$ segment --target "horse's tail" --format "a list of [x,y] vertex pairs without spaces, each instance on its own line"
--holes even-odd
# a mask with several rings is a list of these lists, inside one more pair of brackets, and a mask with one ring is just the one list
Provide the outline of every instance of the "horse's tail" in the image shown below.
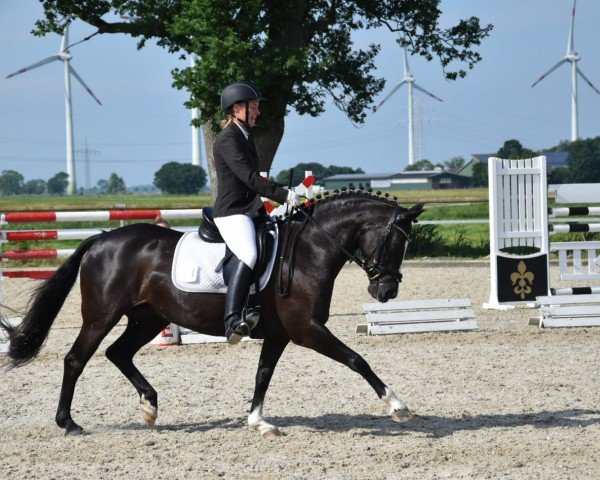
[[7,321],[0,319],[0,326],[6,333],[10,341],[8,355],[13,367],[25,365],[36,357],[43,345],[54,321],[63,305],[66,298],[75,283],[83,256],[102,234],[98,234],[84,240],[75,251],[57,270],[54,275],[44,282],[34,290],[32,298],[21,323],[15,326],[10,325]]

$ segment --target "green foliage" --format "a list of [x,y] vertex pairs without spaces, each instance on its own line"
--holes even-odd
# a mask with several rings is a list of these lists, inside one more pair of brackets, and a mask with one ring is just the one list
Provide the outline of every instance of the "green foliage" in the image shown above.
[[548,171],[547,176],[547,184],[555,184],[572,183],[571,178],[572,178],[571,171],[567,168],[556,168]]
[[220,90],[229,82],[243,78],[255,81],[269,96],[261,119],[267,126],[281,122],[290,106],[301,114],[317,115],[324,112],[327,96],[355,122],[363,122],[374,98],[384,89],[385,81],[373,75],[380,46],[373,43],[364,49],[356,48],[352,39],[354,31],[388,27],[400,46],[406,46],[412,54],[419,55],[430,61],[437,56],[447,79],[466,76],[466,68],[470,69],[481,60],[481,55],[474,50],[491,31],[492,25],[481,26],[477,16],[461,20],[454,25],[440,26],[440,0],[398,0],[327,2],[320,0],[308,0],[301,2],[276,2],[252,0],[65,0],[40,0],[46,17],[36,22],[35,34],[42,35],[52,31],[59,32],[71,21],[80,19],[96,27],[100,33],[124,33],[140,39],[139,49],[152,37],[161,46],[173,52],[194,52],[201,59],[195,68],[173,70],[175,88],[187,88],[192,94],[187,106],[201,108],[201,117],[215,124],[222,115],[219,105]]
[[12,170],[3,170],[0,179],[0,195],[6,196],[11,195],[16,195],[20,194],[23,186],[24,179],[23,175],[16,171]]
[[490,250],[488,237],[484,235],[480,235],[477,239],[472,239],[468,232],[470,226],[455,226],[450,234],[443,234],[443,229],[436,225],[427,225],[417,224],[413,226],[413,232],[406,258],[441,257],[466,258],[479,258],[489,255]]
[[571,141],[569,140],[561,140],[558,144],[552,147],[543,149],[541,151],[547,152],[551,152],[568,151]]
[[590,138],[591,139],[578,140],[570,144],[568,148],[569,156],[567,162],[569,167],[570,177],[570,181],[574,183],[600,183],[600,137]]
[[486,163],[481,162],[477,162],[473,165],[472,186],[475,187],[488,187],[488,167]]
[[455,169],[460,168],[464,166],[466,162],[463,156],[456,156],[452,158],[451,159],[444,162],[444,166],[448,169]]
[[108,193],[108,181],[105,179],[101,179],[97,181],[97,185],[98,191],[102,194]]
[[45,194],[47,187],[46,181],[39,179],[33,179],[35,180],[30,180],[26,182],[23,186],[22,191],[23,194],[40,195]]
[[59,172],[47,181],[47,190],[49,194],[60,195],[64,195],[66,192],[68,184],[68,175],[64,172]]
[[122,177],[118,176],[114,171],[109,177],[107,184],[107,193],[112,194],[126,193],[126,186],[124,181]]
[[405,169],[405,171],[430,171],[434,170],[435,167],[442,167],[439,164],[435,165],[427,159],[423,159],[418,161],[411,165],[407,165]]
[[[292,183],[292,187],[299,184],[305,176],[305,171],[311,171],[316,178],[316,183],[321,184],[323,179],[330,176],[340,174],[360,174],[365,172],[360,168],[354,169],[351,167],[331,165],[327,167],[317,162],[312,162],[308,163],[298,163],[294,168]],[[284,185],[289,185],[289,180],[290,168],[279,172],[275,178],[275,181]]]
[[536,152],[529,149],[523,147],[519,141],[515,139],[511,139],[504,142],[503,146],[500,148],[496,154],[499,158],[506,159],[518,159],[531,158],[536,156]]
[[154,185],[162,191],[171,194],[197,194],[201,188],[205,186],[206,182],[206,172],[200,167],[189,163],[169,162],[162,165],[160,169],[154,174]]
[[417,224],[413,226],[411,240],[406,256],[406,258],[418,258],[428,256],[438,256],[432,253],[442,251],[444,244],[444,240],[437,230],[437,225],[425,225]]

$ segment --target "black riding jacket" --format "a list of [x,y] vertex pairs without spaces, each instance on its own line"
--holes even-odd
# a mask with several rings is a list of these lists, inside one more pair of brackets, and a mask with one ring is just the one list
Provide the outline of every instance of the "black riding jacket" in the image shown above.
[[259,210],[262,206],[261,196],[271,199],[281,204],[287,200],[287,190],[279,185],[262,178],[258,170],[258,156],[252,135],[247,140],[240,128],[232,122],[221,131],[216,140],[213,148],[214,160],[219,192],[213,210],[214,217],[219,217],[237,214],[249,214]]

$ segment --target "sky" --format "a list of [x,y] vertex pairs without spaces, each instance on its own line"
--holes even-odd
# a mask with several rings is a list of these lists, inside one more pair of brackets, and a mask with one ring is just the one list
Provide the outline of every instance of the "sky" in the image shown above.
[[[480,17],[482,24],[493,23],[494,30],[478,49],[484,59],[463,79],[446,81],[438,60],[428,62],[421,57],[409,57],[410,69],[417,83],[444,100],[442,104],[415,90],[417,159],[425,158],[436,164],[460,155],[468,160],[473,153],[494,153],[507,139],[517,138],[525,147],[539,151],[571,137],[570,67],[565,64],[532,89],[531,84],[565,55],[573,0],[441,0],[441,25],[446,27],[472,15]],[[77,186],[87,187],[84,147],[89,148],[89,186],[115,172],[130,186],[151,184],[158,168],[168,161],[191,162],[190,111],[183,106],[188,94],[172,87],[171,69],[186,66],[186,62],[152,44],[138,52],[135,40],[125,35],[100,35],[71,49],[72,65],[103,103],[100,107],[74,78],[72,86]],[[39,178],[46,180],[59,171],[66,171],[64,87],[63,62],[55,62],[10,79],[5,76],[60,51],[60,37],[54,34],[39,39],[31,34],[35,20],[42,17],[41,2],[34,0],[0,0],[0,170],[18,170],[28,180]],[[286,120],[286,131],[271,169],[273,175],[300,162],[315,162],[361,168],[368,173],[402,172],[408,162],[407,90],[403,86],[378,112],[369,114],[364,124],[357,128],[331,103],[321,117],[300,116],[291,111]],[[582,57],[577,66],[600,89],[600,29],[596,28],[600,14],[600,1],[578,0],[575,24],[575,51]],[[402,53],[392,34],[383,29],[354,34],[357,47],[379,42],[382,49],[376,61],[377,75],[386,79],[386,86],[377,103],[403,78]],[[579,134],[582,139],[600,135],[600,96],[579,79]],[[80,20],[70,27],[70,44],[96,31]],[[202,151],[202,164],[206,169],[206,156]]]

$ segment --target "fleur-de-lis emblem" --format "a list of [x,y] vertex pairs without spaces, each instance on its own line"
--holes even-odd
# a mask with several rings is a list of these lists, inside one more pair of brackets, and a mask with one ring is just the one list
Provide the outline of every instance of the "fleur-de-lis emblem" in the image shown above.
[[524,261],[520,261],[518,265],[518,271],[511,274],[510,278],[513,285],[516,285],[514,289],[514,293],[519,296],[522,300],[525,299],[525,296],[531,293],[532,289],[530,285],[534,282],[534,274],[531,272],[527,272],[526,265]]

